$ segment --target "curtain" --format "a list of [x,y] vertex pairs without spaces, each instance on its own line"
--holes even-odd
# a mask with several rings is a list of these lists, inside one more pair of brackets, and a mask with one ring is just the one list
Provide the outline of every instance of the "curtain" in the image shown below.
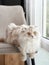
[[2,3],[2,1],[0,0],[0,6]]
[[21,0],[2,0],[2,4],[5,5],[21,5]]

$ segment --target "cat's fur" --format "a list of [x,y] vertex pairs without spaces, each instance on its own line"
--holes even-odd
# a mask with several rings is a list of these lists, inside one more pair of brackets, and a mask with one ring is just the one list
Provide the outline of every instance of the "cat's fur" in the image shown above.
[[[38,28],[39,27],[33,26],[29,25],[31,26],[25,25],[21,25],[19,26],[14,24],[14,23],[10,23],[12,24],[8,25],[8,27],[6,31],[6,39],[5,39],[7,43],[15,44],[15,45],[20,51],[22,56],[21,57],[24,62],[27,58],[27,53],[31,59],[32,58],[33,58],[36,53],[36,51],[38,51],[39,46],[40,48],[40,34]],[[3,39],[2,41],[4,42]]]

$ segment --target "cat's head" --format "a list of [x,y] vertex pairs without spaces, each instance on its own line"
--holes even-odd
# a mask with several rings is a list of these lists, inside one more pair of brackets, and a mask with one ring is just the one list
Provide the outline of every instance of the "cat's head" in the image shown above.
[[26,27],[22,27],[21,31],[19,35],[19,37],[21,37],[22,39],[26,38],[24,39],[31,39],[35,38],[39,35],[38,30],[35,29],[37,28],[30,26]]
[[13,31],[13,39],[19,38],[20,39],[31,40],[38,37],[39,35],[39,30],[38,32],[37,27],[33,26],[22,25],[18,27]]

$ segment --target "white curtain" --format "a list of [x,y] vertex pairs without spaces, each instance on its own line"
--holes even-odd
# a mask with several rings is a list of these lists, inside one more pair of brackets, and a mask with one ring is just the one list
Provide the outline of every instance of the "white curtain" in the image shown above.
[[27,23],[31,25],[35,25],[39,27],[41,33],[42,35],[42,0],[26,0],[26,15]]
[[34,24],[35,20],[35,5],[34,1],[36,0],[25,0],[26,2],[26,15],[27,23],[30,24]]

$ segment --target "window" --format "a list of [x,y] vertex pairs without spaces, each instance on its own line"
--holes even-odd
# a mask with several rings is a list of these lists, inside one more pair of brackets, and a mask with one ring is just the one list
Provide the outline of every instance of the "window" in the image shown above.
[[44,37],[49,39],[49,0],[44,0],[43,3],[43,35]]

